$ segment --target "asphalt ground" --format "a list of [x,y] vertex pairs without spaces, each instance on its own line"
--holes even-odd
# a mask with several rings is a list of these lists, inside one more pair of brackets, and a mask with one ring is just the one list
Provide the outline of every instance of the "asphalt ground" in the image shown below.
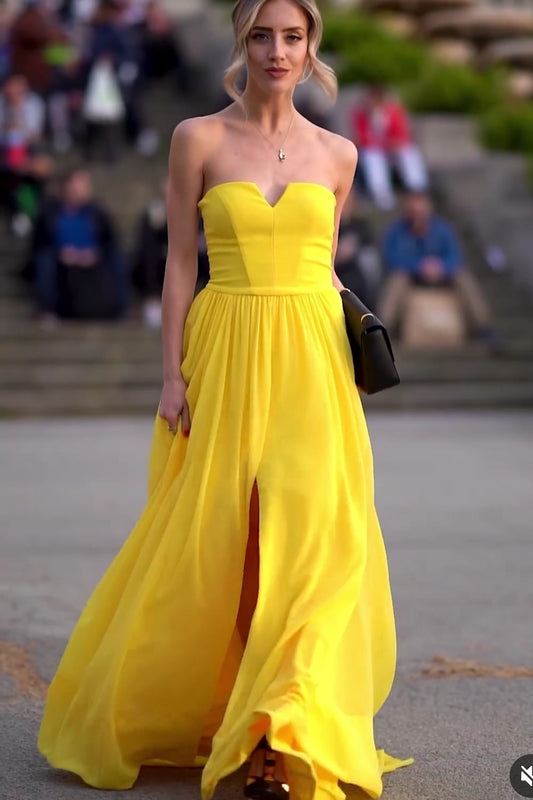
[[[387,548],[398,635],[398,664],[394,688],[376,719],[376,745],[400,757],[414,756],[415,764],[384,776],[384,800],[512,800],[519,797],[509,783],[509,769],[517,757],[533,752],[533,412],[370,415],[369,423],[375,455],[376,497]],[[44,694],[71,629],[89,593],[130,530],[144,503],[152,420],[143,419],[22,420],[0,423],[0,671],[0,800],[86,800],[125,797],[124,792],[102,792],[85,787],[75,776],[50,769],[35,748]],[[129,795],[136,800],[182,800],[199,797],[199,770],[145,769]],[[243,771],[224,780],[216,795],[221,800],[242,797]],[[363,796],[348,787],[349,799]]]

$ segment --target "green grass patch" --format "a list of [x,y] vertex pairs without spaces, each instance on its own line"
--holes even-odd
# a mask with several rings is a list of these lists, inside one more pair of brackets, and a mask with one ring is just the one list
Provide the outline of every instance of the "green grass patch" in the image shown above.
[[494,150],[526,153],[533,157],[533,104],[524,102],[506,106],[501,105],[492,109],[480,117],[479,124],[479,130],[481,141],[487,149]]

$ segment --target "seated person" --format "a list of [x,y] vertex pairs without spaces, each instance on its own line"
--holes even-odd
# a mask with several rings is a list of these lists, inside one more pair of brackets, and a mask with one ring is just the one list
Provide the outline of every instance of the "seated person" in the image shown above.
[[128,278],[124,260],[118,248],[113,224],[108,214],[94,198],[91,178],[85,170],[77,169],[68,174],[63,183],[59,198],[49,198],[36,223],[33,240],[33,267],[36,298],[41,321],[45,327],[59,317],[94,319],[121,317],[127,310]]
[[405,196],[403,216],[386,231],[384,245],[384,262],[389,275],[386,281],[376,312],[386,326],[393,330],[400,319],[410,285],[454,287],[459,294],[471,331],[485,341],[490,347],[496,348],[499,344],[497,333],[490,324],[490,312],[477,280],[464,266],[457,238],[453,230],[447,222],[435,214],[428,194],[424,192],[410,192]]
[[374,242],[369,224],[357,214],[357,195],[352,191],[348,196],[344,205],[340,221],[338,243],[335,260],[335,270],[343,285],[355,292],[362,301],[369,307],[374,307],[381,276],[381,264],[379,251]]
[[[143,322],[148,327],[156,329],[161,328],[161,300],[168,246],[168,238],[166,204],[166,198],[168,187],[168,178],[161,183],[161,191],[148,205],[142,215],[138,227],[137,243],[133,257],[133,284],[140,294],[143,302]],[[209,269],[204,236],[200,226],[198,246],[198,277],[196,291],[200,291],[209,279]]]
[[145,74],[150,78],[160,78],[170,74],[175,80],[178,89],[185,94],[191,89],[191,77],[180,46],[176,24],[171,16],[159,0],[149,0],[146,5],[146,15],[142,32],[142,42]]
[[359,149],[359,174],[373,202],[380,208],[385,210],[392,209],[396,203],[392,183],[392,169],[395,169],[404,188],[408,190],[425,190],[428,184],[427,171],[421,154],[413,140],[409,119],[406,111],[398,101],[388,96],[384,88],[380,85],[368,86],[363,103],[355,108],[352,118],[354,140]]
[[2,201],[10,214],[13,232],[18,235],[25,235],[31,230],[32,222],[36,215],[45,180],[50,176],[53,166],[51,160],[43,151],[43,135],[45,120],[45,107],[41,98],[29,90],[26,79],[20,75],[11,75],[6,80],[0,95],[0,184]]

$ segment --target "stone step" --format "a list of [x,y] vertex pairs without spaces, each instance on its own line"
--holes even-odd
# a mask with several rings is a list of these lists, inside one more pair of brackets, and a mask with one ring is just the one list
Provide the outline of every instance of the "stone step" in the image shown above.
[[533,380],[533,359],[499,358],[492,358],[485,356],[477,359],[453,360],[430,359],[418,360],[406,358],[398,360],[397,364],[402,383],[417,384],[429,382],[435,383],[468,382],[472,383],[498,381],[522,382]]
[[[8,296],[0,289],[0,322],[9,323],[13,328],[13,335],[24,336],[31,335],[32,326],[28,324],[28,312],[32,309],[34,304],[31,294],[22,283],[15,283],[15,296]],[[495,308],[494,319],[494,324],[500,331],[502,335],[513,337],[515,335],[529,334],[533,341],[533,331],[530,320],[531,314],[531,309],[517,309],[501,307]],[[61,327],[66,326],[79,327],[79,323],[63,322]],[[132,313],[135,305],[135,298],[132,307]],[[9,335],[9,331],[5,331],[5,335]]]
[[112,363],[35,363],[31,364],[23,363],[2,364],[0,383],[3,389],[7,388],[34,389],[42,387],[46,389],[56,387],[67,388],[71,386],[100,388],[104,391],[109,388],[120,387],[135,388],[160,384],[162,374],[161,363],[154,361],[137,362],[129,360]]
[[3,302],[14,300],[25,300],[31,302],[31,298],[28,286],[21,281],[15,280],[8,276],[0,276],[0,296]]
[[[27,318],[28,312],[34,305],[32,296],[24,284],[18,282],[8,283],[4,288],[0,281],[0,319],[24,322]],[[493,322],[504,333],[511,336],[522,329],[529,330],[531,326],[530,321],[531,309],[523,309],[515,305],[503,304],[494,307]]]
[[[0,364],[19,363],[60,363],[71,364],[93,362],[100,363],[130,361],[134,363],[141,361],[159,361],[161,354],[161,332],[147,329],[134,320],[126,322],[85,324],[81,323],[65,323],[55,330],[43,331],[27,322],[19,328],[9,327],[0,340]],[[458,350],[428,350],[406,349],[395,343],[394,350],[399,364],[412,364],[414,368],[439,368],[439,365],[464,364],[460,369],[475,368],[477,362],[487,360],[487,349],[480,343],[470,342]],[[501,361],[533,362],[533,340],[528,331],[524,336],[514,338],[507,346]]]
[[27,321],[28,317],[28,311],[32,309],[33,305],[31,298],[24,294],[13,297],[3,297],[0,301],[0,319],[5,320],[12,320],[14,323]]
[[[155,415],[161,386],[154,386],[132,389],[128,387],[89,387],[83,386],[55,387],[38,391],[30,391],[22,389],[4,389],[0,395],[0,417],[33,416],[62,416],[147,414],[151,417]],[[405,384],[369,397],[363,396],[363,402],[367,412],[437,409],[462,409],[531,408],[533,404],[533,380],[518,384],[506,382],[490,382],[447,384]]]
[[527,293],[521,292],[518,287],[513,285],[509,277],[506,283],[500,282],[491,286],[484,278],[480,281],[483,287],[483,290],[488,301],[491,306],[496,312],[501,311],[514,311],[512,312],[527,314],[531,312],[532,302]]
[[369,410],[456,409],[477,408],[481,409],[498,408],[533,408],[533,380],[518,383],[493,381],[447,383],[439,384],[432,383],[402,384],[389,391],[385,391],[364,399],[365,408]]
[[[92,387],[104,390],[122,387],[132,389],[161,385],[162,367],[160,357],[147,360],[124,359],[112,361],[85,361],[81,360],[49,362],[36,361],[32,363],[17,361],[1,363],[0,385],[5,389],[49,390],[55,387]],[[403,358],[398,360],[398,368],[403,384],[416,385],[431,383],[436,385],[464,383],[475,384],[509,383],[522,384],[533,381],[533,360],[493,359],[486,357],[475,360],[419,360]]]
[[0,330],[2,334],[2,340],[4,344],[41,342],[43,346],[56,342],[69,342],[77,347],[80,342],[88,342],[105,347],[109,344],[120,343],[134,347],[138,342],[156,340],[160,341],[160,332],[147,330],[136,319],[94,322],[89,323],[82,321],[63,321],[55,328],[51,330],[41,330],[27,318],[23,320],[15,320],[10,324],[3,324],[0,316]]
[[24,257],[28,247],[27,240],[16,239],[8,233],[0,230],[0,273],[8,270],[13,271],[14,266],[16,267]]
[[107,363],[130,361],[132,363],[152,361],[158,361],[161,356],[161,342],[159,333],[142,328],[136,334],[126,337],[88,337],[75,339],[62,331],[60,335],[35,330],[34,338],[8,340],[4,337],[0,342],[0,365],[15,363],[25,364],[44,363],[51,364],[58,363],[67,365],[86,362]]
[[[484,292],[495,313],[512,313],[528,315],[531,311],[532,304],[526,293],[520,291],[511,284],[494,286],[489,292],[484,282]],[[19,277],[20,270],[13,269],[12,262],[7,269],[0,270],[0,297],[5,297],[6,291],[13,291],[17,294],[31,296],[32,286]]]
[[138,387],[133,392],[130,388],[117,386],[97,387],[75,386],[71,385],[67,387],[43,389],[37,392],[24,389],[4,389],[0,394],[0,418],[23,416],[77,416],[115,414],[119,415],[136,414],[155,414],[160,394],[160,386]]

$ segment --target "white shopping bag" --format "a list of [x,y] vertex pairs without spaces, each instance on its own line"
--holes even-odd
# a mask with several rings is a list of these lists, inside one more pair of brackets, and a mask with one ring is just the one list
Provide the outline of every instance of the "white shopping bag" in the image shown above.
[[83,115],[88,121],[98,123],[106,123],[117,122],[124,116],[125,106],[113,68],[110,62],[104,59],[97,62],[92,69],[90,73],[83,103]]

